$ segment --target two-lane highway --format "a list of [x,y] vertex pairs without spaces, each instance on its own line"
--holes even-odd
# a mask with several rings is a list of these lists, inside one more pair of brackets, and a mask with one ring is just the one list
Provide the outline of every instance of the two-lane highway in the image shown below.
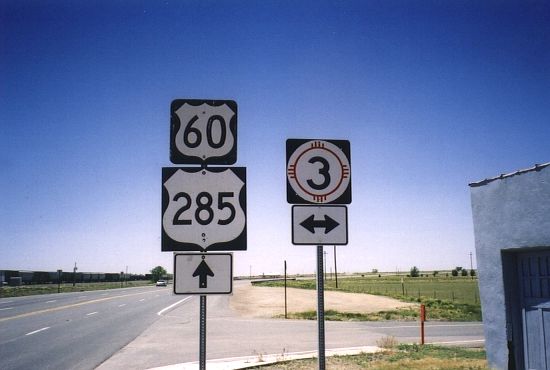
[[171,287],[144,287],[108,290],[68,293],[0,299],[0,369],[93,369],[135,338],[160,317],[159,313],[167,312],[166,308],[173,306],[177,302],[185,303],[189,298],[171,295]]

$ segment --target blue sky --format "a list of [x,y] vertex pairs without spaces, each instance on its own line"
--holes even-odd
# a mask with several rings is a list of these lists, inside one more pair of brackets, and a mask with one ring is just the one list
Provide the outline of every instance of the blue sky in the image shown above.
[[[175,98],[233,99],[238,103],[238,165],[247,167],[248,251],[234,253],[236,274],[280,273],[286,258],[291,273],[314,272],[316,247],[291,245],[290,205],[286,203],[285,141],[289,138],[347,139],[351,141],[353,202],[349,207],[349,245],[338,247],[338,271],[407,270],[414,265],[425,270],[469,266],[469,254],[474,248],[468,183],[550,161],[550,4],[540,1],[177,1],[2,1],[0,5],[0,186],[1,202],[0,225],[0,269],[70,270],[76,261],[81,271],[129,271],[143,273],[160,264],[172,269],[171,253],[160,251],[161,168],[169,165],[169,106]],[[326,249],[332,263],[332,247]]]

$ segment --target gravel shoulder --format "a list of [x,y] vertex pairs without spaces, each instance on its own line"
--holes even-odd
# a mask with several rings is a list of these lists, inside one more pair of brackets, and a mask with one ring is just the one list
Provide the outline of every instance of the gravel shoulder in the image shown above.
[[[254,286],[248,282],[244,283],[234,285],[233,294],[230,298],[230,308],[241,316],[253,318],[271,318],[278,315],[284,315],[284,287],[266,287]],[[366,313],[415,306],[417,304],[403,302],[387,297],[365,294],[325,291],[324,297],[325,305],[325,310],[336,310],[341,312]],[[317,292],[313,290],[287,288],[287,312],[299,312],[317,310]]]

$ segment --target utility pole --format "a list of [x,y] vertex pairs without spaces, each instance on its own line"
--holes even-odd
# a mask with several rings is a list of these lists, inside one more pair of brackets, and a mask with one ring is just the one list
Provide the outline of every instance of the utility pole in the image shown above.
[[471,277],[473,280],[474,276],[472,274],[473,271],[472,252],[469,253],[470,259],[470,267],[471,265],[470,272]]
[[60,293],[60,289],[62,274],[62,270],[60,269],[57,270],[58,278],[58,293]]
[[284,291],[285,309],[285,319],[289,318],[288,317],[287,310],[287,262],[288,261],[284,260]]
[[73,269],[73,287],[75,287],[76,283],[76,274],[77,268],[77,264],[76,261]]

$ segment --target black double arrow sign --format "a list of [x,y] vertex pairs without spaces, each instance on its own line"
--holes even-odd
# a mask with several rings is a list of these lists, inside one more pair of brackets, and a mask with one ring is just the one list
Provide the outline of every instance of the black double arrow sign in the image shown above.
[[314,214],[312,215],[300,223],[300,225],[313,234],[315,233],[315,228],[325,228],[324,234],[327,234],[341,224],[339,223],[327,215],[324,215],[324,220],[315,220]]

